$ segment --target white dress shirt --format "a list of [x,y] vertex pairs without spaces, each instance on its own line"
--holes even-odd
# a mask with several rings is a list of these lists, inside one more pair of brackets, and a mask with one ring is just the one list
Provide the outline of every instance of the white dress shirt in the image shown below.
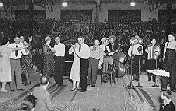
[[[143,46],[140,44],[135,44],[137,45],[130,46],[129,51],[128,49],[128,54],[131,58],[132,55],[143,55]],[[140,51],[138,51],[138,47],[142,47],[142,50]]]
[[155,46],[151,45],[152,46],[148,46],[146,50],[147,54],[148,53],[147,57],[148,61],[149,59],[153,59],[158,58],[156,57],[160,55],[160,47],[159,46]]
[[18,44],[12,43],[14,44],[9,44],[8,47],[13,49],[14,48],[18,48],[16,47],[21,48],[22,48],[24,49],[22,49],[18,50],[18,55],[16,57],[15,53],[15,50],[12,51],[10,57],[10,58],[15,59],[20,59],[22,55],[28,55],[28,52],[23,48],[23,46],[22,44]]
[[60,43],[56,45],[54,45],[55,55],[58,56],[65,56],[65,45],[61,43]]
[[81,58],[88,59],[90,56],[90,47],[86,44],[81,44],[80,47],[81,45],[80,50],[76,51],[78,50],[75,50],[77,55]]

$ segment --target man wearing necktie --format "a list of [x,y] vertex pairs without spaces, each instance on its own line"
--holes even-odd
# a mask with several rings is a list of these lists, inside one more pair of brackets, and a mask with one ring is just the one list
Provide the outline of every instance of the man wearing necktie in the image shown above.
[[[151,44],[152,45],[149,45],[145,51],[146,51],[148,55],[147,56],[147,68],[148,70],[152,70],[157,69],[157,60],[160,53],[160,49],[159,46],[156,45],[156,39],[152,39]],[[152,76],[154,78],[152,79],[154,83],[155,81],[155,84],[152,86],[158,86],[156,84],[156,76],[150,73],[148,73],[148,81],[151,81]],[[157,51],[158,53],[156,56]]]
[[80,46],[78,52],[76,49],[75,52],[78,56],[80,59],[80,89],[81,87],[80,92],[85,92],[87,89],[87,82],[88,70],[89,62],[88,60],[90,56],[90,49],[88,45],[84,43],[84,39],[83,37],[79,37],[78,39],[78,43]]
[[137,40],[139,39],[134,39],[132,42],[130,39],[131,44],[130,48],[128,50],[128,54],[131,58],[132,62],[132,70],[133,80],[136,80],[138,82],[138,86],[140,86],[139,80],[140,76],[141,69],[140,71],[141,67],[141,60],[143,53],[143,48],[142,44]]
[[10,84],[10,87],[12,91],[16,90],[17,89],[22,90],[20,89],[24,89],[24,87],[22,83],[21,73],[22,73],[20,60],[22,55],[23,53],[23,55],[27,55],[29,53],[27,52],[26,52],[24,47],[20,44],[20,39],[19,37],[15,37],[14,39],[15,43],[9,44],[8,47],[14,50],[11,53],[10,58],[11,70],[12,80]]

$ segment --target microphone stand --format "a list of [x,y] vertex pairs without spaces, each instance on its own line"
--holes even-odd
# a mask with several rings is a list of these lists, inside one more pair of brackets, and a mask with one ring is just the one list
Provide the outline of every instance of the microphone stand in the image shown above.
[[133,79],[132,70],[132,62],[133,54],[130,61],[130,82],[128,86],[127,84],[127,88],[130,89],[134,89],[133,82],[132,84]]

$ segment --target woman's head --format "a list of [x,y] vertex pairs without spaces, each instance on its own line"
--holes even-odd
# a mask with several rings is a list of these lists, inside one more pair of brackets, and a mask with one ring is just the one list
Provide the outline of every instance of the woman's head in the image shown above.
[[49,45],[51,43],[51,39],[48,35],[45,39],[46,44]]
[[99,40],[95,39],[97,40],[94,40],[94,45],[98,46],[100,44]]
[[26,41],[25,40],[24,36],[20,36],[20,41],[22,42]]
[[48,78],[46,76],[42,76],[40,80],[41,84],[43,85],[47,85],[48,83]]
[[175,41],[175,37],[174,36],[170,34],[169,36],[168,34],[168,40],[169,42],[174,41]]
[[154,37],[151,42],[154,46],[156,43],[156,39]]

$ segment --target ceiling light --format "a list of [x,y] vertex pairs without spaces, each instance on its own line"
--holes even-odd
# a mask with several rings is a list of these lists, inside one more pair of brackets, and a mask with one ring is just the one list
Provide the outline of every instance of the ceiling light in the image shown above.
[[68,6],[68,2],[63,2],[62,5],[63,7],[67,7]]
[[135,7],[133,6],[137,6],[136,5],[135,1],[131,1],[130,4],[130,6]]
[[3,3],[1,1],[0,3],[0,7],[3,7]]

